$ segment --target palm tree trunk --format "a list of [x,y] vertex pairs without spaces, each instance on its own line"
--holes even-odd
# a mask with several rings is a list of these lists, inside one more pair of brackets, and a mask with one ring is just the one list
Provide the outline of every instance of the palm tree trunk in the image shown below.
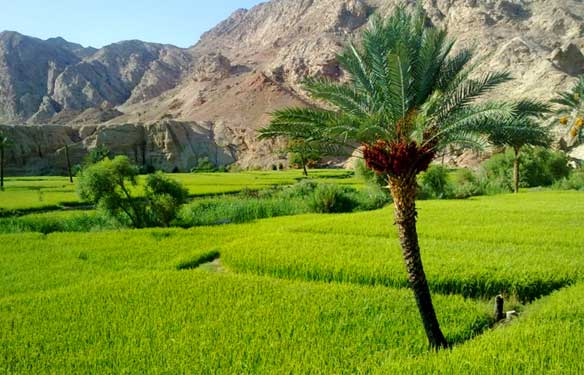
[[417,184],[416,175],[396,178],[391,176],[389,183],[395,206],[395,218],[409,282],[414,294],[418,308],[430,346],[434,349],[447,348],[448,344],[439,326],[425,274],[421,257],[416,226],[417,214],[415,202],[417,191]]
[[303,158],[305,157],[301,157],[301,161],[303,170],[303,173],[305,177],[308,177],[307,163],[305,159]]
[[520,172],[519,167],[520,169],[520,148],[518,147],[514,147],[515,158],[514,159],[514,173],[513,171],[514,179],[514,193],[517,194],[519,193],[519,188]]

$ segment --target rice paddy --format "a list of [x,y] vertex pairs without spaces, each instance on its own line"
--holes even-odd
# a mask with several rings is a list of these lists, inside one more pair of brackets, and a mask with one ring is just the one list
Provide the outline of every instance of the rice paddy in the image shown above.
[[[413,296],[408,289],[390,207],[375,211],[336,215],[308,214],[261,220],[249,223],[201,227],[133,230],[97,227],[93,232],[0,233],[0,373],[14,374],[91,373],[154,373],[247,374],[269,373],[312,374],[458,374],[541,373],[576,374],[584,371],[581,348],[584,344],[584,194],[576,192],[527,192],[522,194],[475,198],[462,201],[419,201],[419,231],[422,251],[440,322],[454,348],[436,353],[428,350]],[[518,310],[519,316],[506,323],[493,325],[493,298],[502,292],[506,297],[508,309]],[[26,216],[38,217],[88,215],[94,213],[56,211]],[[275,180],[267,173],[257,183],[272,186]],[[204,263],[215,260],[219,266],[211,267]],[[193,183],[188,189],[195,195],[197,187]]]

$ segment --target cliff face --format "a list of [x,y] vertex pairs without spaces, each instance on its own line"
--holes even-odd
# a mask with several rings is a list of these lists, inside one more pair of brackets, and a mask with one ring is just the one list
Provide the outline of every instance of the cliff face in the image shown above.
[[207,124],[166,121],[149,125],[137,124],[94,125],[78,126],[63,125],[25,126],[0,126],[0,130],[14,141],[14,145],[6,150],[7,170],[8,174],[27,175],[36,175],[62,173],[66,172],[66,163],[65,146],[68,145],[72,164],[80,164],[89,151],[100,145],[106,145],[113,154],[127,156],[138,165],[146,168],[153,167],[161,170],[181,172],[189,172],[201,159],[207,158],[216,165],[229,165],[237,159],[237,151],[230,142],[233,136],[223,128]]
[[[305,76],[322,75],[343,80],[343,74],[334,57],[346,41],[355,37],[373,13],[389,14],[398,3],[413,7],[416,1],[380,0],[272,0],[248,10],[239,10],[207,33],[190,49],[133,41],[117,43],[98,50],[84,48],[57,38],[43,41],[13,33],[0,33],[0,121],[13,123],[100,124],[108,125],[142,123],[155,125],[168,118],[176,122],[220,125],[233,135],[230,147],[235,148],[238,161],[245,166],[259,165],[266,166],[280,162],[269,152],[272,146],[256,142],[254,131],[268,121],[270,111],[285,105],[304,105],[309,103],[299,84]],[[483,59],[485,69],[509,70],[516,79],[492,95],[508,98],[529,96],[546,100],[572,84],[576,75],[584,72],[584,23],[584,2],[572,0],[426,0],[424,6],[432,23],[448,27],[451,36],[457,39],[456,48],[472,46]]]

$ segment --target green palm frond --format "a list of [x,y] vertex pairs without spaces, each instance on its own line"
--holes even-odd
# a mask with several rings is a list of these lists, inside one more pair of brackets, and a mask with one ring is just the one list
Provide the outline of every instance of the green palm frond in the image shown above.
[[510,117],[506,120],[494,121],[489,121],[487,133],[491,142],[496,145],[520,148],[525,145],[540,146],[548,146],[552,141],[549,127],[545,126],[542,120],[543,116],[550,111],[550,106],[545,103],[527,99],[523,99],[514,103],[515,107],[515,115]]
[[488,137],[479,133],[471,131],[461,131],[457,132],[453,132],[440,139],[440,141],[436,147],[437,151],[443,150],[449,146],[454,146],[462,148],[469,149],[476,151],[484,151],[488,147],[490,143]]
[[439,118],[443,118],[450,113],[471,104],[473,101],[482,96],[501,84],[511,80],[511,75],[507,72],[494,72],[490,73],[486,73],[476,79],[468,79],[460,83],[457,87],[452,89],[445,97],[445,102],[441,105]]
[[[482,60],[473,60],[473,50],[465,49],[453,54],[454,41],[449,39],[446,30],[427,26],[423,9],[419,5],[416,13],[399,6],[387,20],[374,15],[357,43],[350,43],[337,58],[348,79],[343,83],[315,78],[306,81],[305,88],[312,98],[325,103],[327,109],[285,109],[274,113],[270,125],[260,131],[261,139],[280,137],[326,143],[346,147],[383,141],[387,143],[415,143],[435,149],[453,143],[475,147],[483,143],[480,134],[487,134],[492,124],[506,122],[519,112],[517,104],[487,102],[479,105],[478,100],[497,86],[512,79],[508,72],[495,72],[478,75],[474,73]],[[534,113],[540,110],[533,102],[525,101],[521,106],[521,111]]]
[[367,98],[354,88],[346,84],[341,84],[325,79],[308,79],[305,83],[304,87],[311,95],[315,99],[322,100],[331,104],[341,111],[358,116],[365,116],[369,115],[371,109],[368,106],[368,102]]
[[469,49],[464,49],[459,51],[454,57],[448,58],[442,66],[439,76],[440,77],[437,83],[437,88],[442,91],[446,91],[451,84],[455,79],[458,76],[463,72],[473,58],[474,54],[473,50]]

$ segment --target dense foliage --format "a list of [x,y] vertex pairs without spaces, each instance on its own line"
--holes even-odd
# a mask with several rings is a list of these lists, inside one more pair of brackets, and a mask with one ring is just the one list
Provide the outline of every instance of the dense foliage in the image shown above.
[[180,206],[185,203],[189,193],[180,183],[170,179],[161,173],[149,175],[146,180],[144,187],[145,193],[144,197],[136,197],[131,190],[137,186],[137,177],[140,170],[124,156],[119,156],[113,159],[108,158],[82,169],[77,187],[80,198],[96,205],[101,209],[122,222],[128,221],[134,227],[139,228],[151,226],[168,226],[175,217]]

